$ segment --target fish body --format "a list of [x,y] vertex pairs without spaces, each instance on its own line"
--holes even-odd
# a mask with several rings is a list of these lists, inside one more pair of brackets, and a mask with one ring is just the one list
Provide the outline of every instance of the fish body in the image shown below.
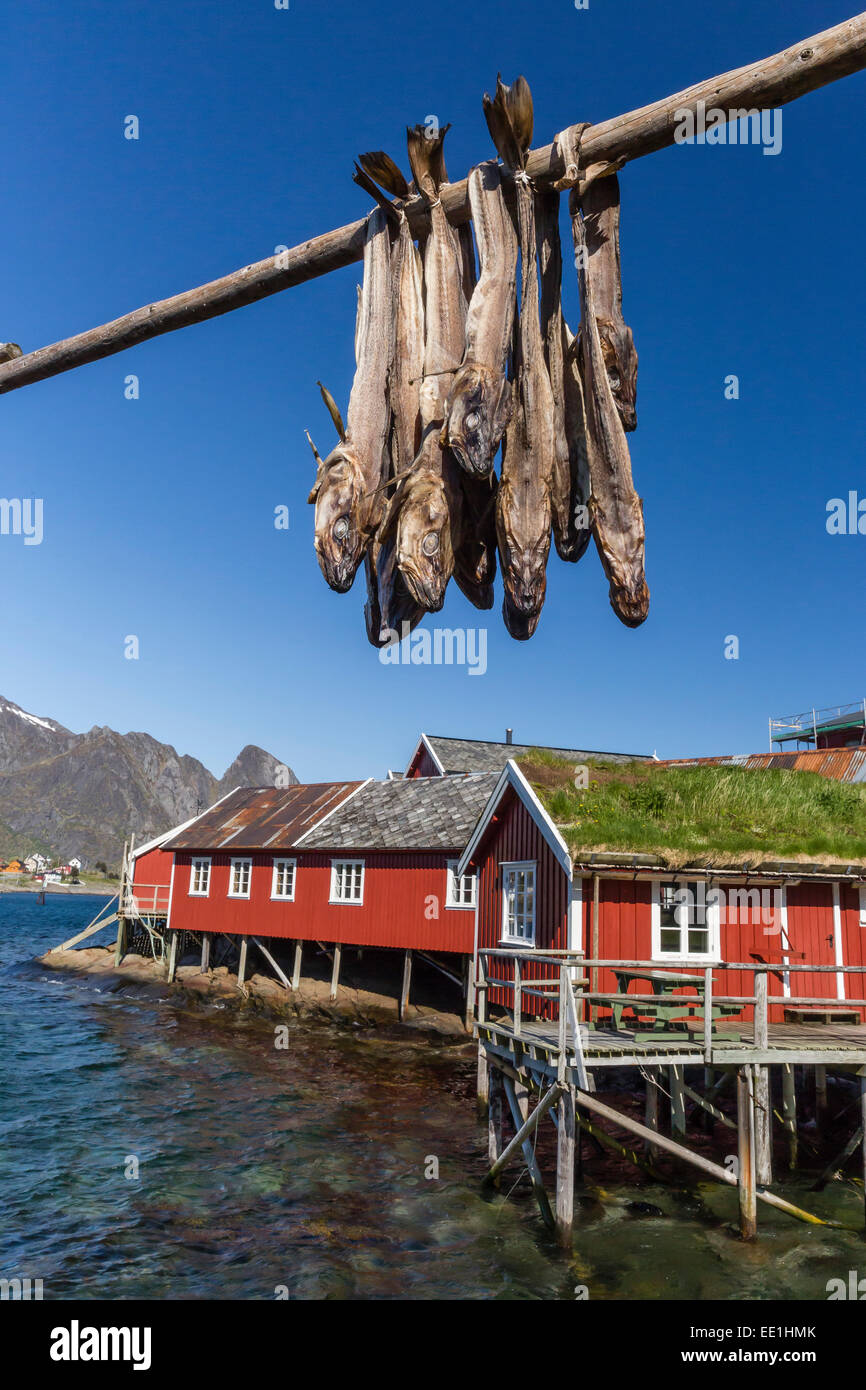
[[592,531],[603,567],[609,581],[610,603],[618,617],[628,626],[636,627],[645,620],[650,604],[644,569],[645,535],[642,503],[635,490],[625,432],[609,381],[595,307],[592,262],[586,255],[585,229],[577,199],[572,197],[570,209],[578,271],[581,305],[580,343],[585,393],[588,453],[591,481],[590,516]]
[[561,302],[562,259],[559,229],[559,193],[551,189],[538,195],[536,201],[538,251],[541,269],[541,328],[554,408],[555,450],[551,490],[551,507],[553,536],[559,558],[576,563],[587,550],[591,535],[588,519],[590,483],[586,438],[584,397],[578,362],[573,347],[573,336],[564,319]]
[[469,176],[469,196],[482,270],[470,300],[466,326],[466,343],[462,361],[453,383],[447,405],[447,439],[462,469],[483,477],[489,474],[512,410],[512,394],[506,373],[513,325],[518,257],[518,238],[504,202],[499,164],[490,160],[474,169]]
[[590,182],[581,199],[588,263],[592,278],[595,312],[608,379],[624,429],[631,432],[636,428],[636,402],[638,359],[631,330],[623,318],[620,243],[620,191],[618,177],[614,173]]
[[482,611],[493,608],[497,548],[495,507],[498,482],[495,475],[480,479],[461,470],[460,483],[462,494],[461,516],[463,522],[455,555],[454,577],[460,589],[473,605]]
[[344,433],[333,451],[320,466],[309,500],[315,504],[315,548],[326,583],[340,593],[349,590],[385,505],[381,487],[384,480],[390,413],[388,382],[392,359],[394,327],[390,259],[390,238],[385,213],[378,207],[368,217],[365,243],[363,284],[356,329],[357,360]]
[[417,455],[422,435],[421,400],[421,383],[423,378],[425,345],[423,271],[420,259],[414,245],[407,217],[401,212],[399,233],[394,245],[392,268],[394,295],[395,340],[390,379],[390,401],[394,423],[393,472],[397,475],[410,467]]

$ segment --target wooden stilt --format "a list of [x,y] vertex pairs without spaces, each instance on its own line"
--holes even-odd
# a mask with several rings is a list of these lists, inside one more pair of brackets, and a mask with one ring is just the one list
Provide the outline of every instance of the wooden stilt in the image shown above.
[[796,1169],[798,1160],[798,1148],[795,1076],[795,1068],[793,1064],[787,1063],[782,1066],[782,1093],[783,1127],[787,1137],[788,1151],[788,1165],[790,1171]]
[[[536,1199],[542,1218],[547,1226],[552,1229],[554,1225],[554,1219],[533,1147],[533,1140],[528,1137],[522,1142],[522,1150]],[[502,1083],[515,1128],[518,1132],[523,1127],[526,1117],[522,1112],[516,1089],[516,1083],[502,1072]]]
[[502,1155],[502,1115],[503,1081],[502,1074],[495,1065],[490,1065],[489,1070],[488,1097],[488,1157],[491,1165],[495,1165]]
[[243,989],[245,981],[247,961],[248,945],[248,937],[245,935],[241,937],[237,982],[239,988]]
[[738,1155],[738,1182],[741,1238],[747,1241],[755,1240],[757,1234],[757,1218],[754,1132],[754,1101],[751,1068],[744,1066],[737,1072]]
[[815,1066],[815,1108],[817,1124],[820,1128],[826,1119],[827,1109],[827,1091],[826,1070],[825,1066]]
[[[653,1067],[646,1069],[647,1074],[645,1086],[645,1126],[656,1133],[659,1127],[659,1089],[656,1083],[657,1073],[657,1068]],[[654,1149],[648,1140],[644,1146],[647,1153],[652,1153]]]
[[[522,1147],[523,1142],[533,1131],[541,1119],[558,1100],[564,1088],[559,1082],[552,1084],[541,1098],[525,1123],[493,1163],[485,1178],[485,1182],[493,1182],[504,1169],[516,1151]],[[494,1081],[498,1068],[492,1063],[491,1068],[490,1099],[489,1115],[494,1111]],[[489,1133],[495,1132],[492,1119],[489,1126]],[[499,1133],[499,1142],[501,1145],[501,1127]],[[499,1108],[501,1121],[501,1096]]]
[[465,1011],[464,1018],[467,1031],[471,1031],[474,1018],[475,1010],[474,965],[474,957],[470,955],[466,957],[465,980]]
[[299,988],[301,972],[303,941],[297,940],[295,946],[293,970],[291,984],[291,988],[296,991]]
[[670,1066],[668,1070],[671,1101],[671,1135],[675,1138],[684,1138],[686,1131],[685,1108],[683,1086],[683,1070],[681,1066]]
[[[705,1065],[704,1072],[704,1090],[705,1096],[709,1096],[714,1084],[714,1068]],[[703,1119],[703,1124],[704,1132],[708,1134],[712,1134],[714,1129],[714,1117],[710,1108],[704,1108]]]
[[342,948],[341,944],[337,943],[334,948],[333,963],[329,997],[332,1002],[336,1000],[338,990]]
[[572,1241],[574,1192],[575,1128],[575,1087],[567,1086],[561,1093],[558,1104],[556,1202],[556,1231],[559,1244],[569,1249]]
[[169,951],[167,973],[167,983],[173,983],[175,979],[177,962],[178,940],[178,932],[172,929]]
[[773,1179],[772,1168],[772,1114],[769,1066],[755,1066],[754,1071],[755,1145],[756,1167],[756,1181],[763,1185],[770,1185]]
[[860,1075],[860,1100],[862,1136],[861,1145],[861,1169],[864,1182],[864,1224],[866,1224],[866,1076]]
[[120,916],[118,919],[118,928],[115,949],[115,958],[114,962],[115,968],[119,967],[126,952],[127,944],[128,923],[126,917]]
[[406,949],[404,956],[404,966],[398,1012],[400,1021],[404,1020],[408,1009],[411,983],[412,963],[412,949]]
[[210,964],[211,941],[211,937],[210,933],[204,932],[202,938],[202,948],[200,972],[203,974],[208,973]]
[[476,1089],[477,1103],[479,1112],[482,1116],[487,1111],[489,1102],[490,1066],[486,1051],[479,1041],[478,1050],[477,1081]]

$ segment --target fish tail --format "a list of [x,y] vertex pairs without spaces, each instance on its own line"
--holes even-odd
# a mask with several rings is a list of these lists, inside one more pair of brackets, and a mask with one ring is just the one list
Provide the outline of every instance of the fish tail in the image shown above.
[[445,136],[450,128],[450,124],[437,128],[434,133],[428,126],[420,124],[407,128],[407,140],[409,160],[416,185],[429,202],[436,201],[440,186],[448,182],[443,150]]

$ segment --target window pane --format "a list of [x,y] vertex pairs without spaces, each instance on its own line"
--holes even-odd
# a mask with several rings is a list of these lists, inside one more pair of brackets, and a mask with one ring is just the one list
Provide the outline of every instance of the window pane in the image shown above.
[[675,953],[680,951],[680,934],[678,929],[669,930],[663,928],[661,932],[661,950],[665,952],[671,952]]

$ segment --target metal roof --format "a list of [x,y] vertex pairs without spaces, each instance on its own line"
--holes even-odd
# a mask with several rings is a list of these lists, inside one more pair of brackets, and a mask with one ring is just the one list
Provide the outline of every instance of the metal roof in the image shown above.
[[292,785],[285,788],[240,788],[212,807],[190,825],[166,841],[163,848],[167,850],[279,850],[292,848],[303,835],[364,784],[358,781]]
[[315,828],[304,840],[302,849],[355,850],[447,850],[462,851],[497,782],[496,772],[462,777],[403,779],[368,783],[323,824]]
[[539,744],[522,744],[462,739],[442,736],[426,735],[426,740],[438,759],[446,774],[461,773],[501,772],[509,758],[525,758],[536,747],[559,758],[578,761],[590,759],[618,763],[649,760],[649,755],[557,747]]
[[795,752],[766,753],[746,755],[727,755],[686,759],[664,760],[658,766],[696,766],[700,765],[739,766],[752,770],[772,768],[811,772],[835,780],[852,783],[866,782],[866,748],[803,750]]

